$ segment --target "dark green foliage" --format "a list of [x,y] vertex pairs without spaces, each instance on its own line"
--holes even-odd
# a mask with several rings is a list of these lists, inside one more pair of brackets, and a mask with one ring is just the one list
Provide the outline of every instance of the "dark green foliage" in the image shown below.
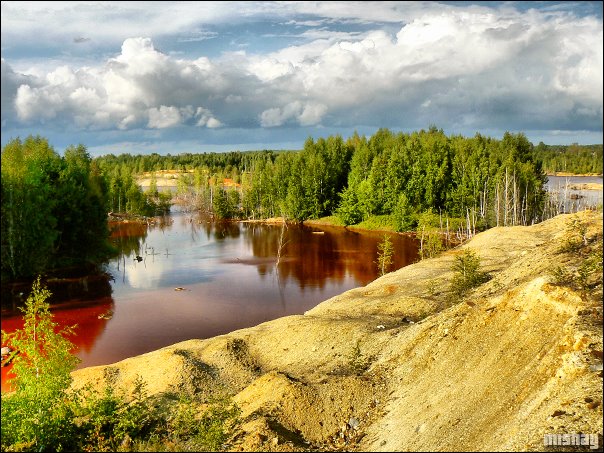
[[149,437],[163,421],[160,414],[147,396],[146,391],[146,383],[138,376],[134,382],[134,387],[129,402],[125,394],[116,395],[112,387],[108,386],[100,394],[87,388],[79,392],[77,399],[78,416],[77,423],[77,433],[81,449],[88,451],[117,451],[122,445],[127,444],[134,439],[144,439]]
[[453,296],[460,298],[464,297],[472,289],[484,283],[490,279],[489,275],[480,270],[480,258],[470,249],[465,249],[461,255],[456,256],[452,268],[455,273],[451,282],[450,288]]
[[60,157],[44,138],[28,136],[23,142],[18,138],[9,142],[2,150],[2,249],[2,279],[14,279],[33,276],[49,269],[66,266],[100,262],[111,254],[107,241],[108,237],[106,207],[106,185],[98,167],[93,164],[84,146],[70,147],[65,151],[65,157]]
[[30,136],[23,142],[18,138],[9,142],[3,149],[1,166],[2,196],[1,206],[2,244],[2,276],[12,278],[35,275],[50,266],[59,232],[57,230],[57,219],[53,213],[57,202],[54,192],[55,185],[59,176],[61,161],[59,157],[45,139]]
[[542,161],[544,170],[549,173],[562,172],[566,172],[574,174],[602,174],[603,170],[603,145],[580,145],[576,144],[566,145],[546,145],[541,141],[533,150],[535,158]]
[[213,210],[215,214],[218,219],[230,219],[234,216],[235,212],[236,206],[234,206],[227,190],[221,188],[217,188],[214,192],[213,197]]
[[76,147],[70,146],[65,152],[64,163],[56,189],[56,203],[55,216],[57,220],[56,228],[58,235],[56,243],[59,251],[56,255],[54,266],[67,266],[84,262],[95,262],[103,260],[109,253],[107,242],[108,235],[106,203],[103,181],[97,171],[92,172],[91,159],[83,144]]

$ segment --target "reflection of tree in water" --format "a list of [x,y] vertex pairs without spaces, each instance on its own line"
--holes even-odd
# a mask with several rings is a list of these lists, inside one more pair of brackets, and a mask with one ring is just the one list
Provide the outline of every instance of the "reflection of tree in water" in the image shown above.
[[[208,240],[214,238],[220,242],[228,238],[232,238],[234,239],[239,237],[241,233],[241,228],[240,223],[224,221],[212,221],[207,219],[205,220],[198,220],[196,228],[204,231]],[[191,224],[195,224],[195,220],[193,220]]]
[[[288,232],[288,241],[281,255],[286,258],[282,262],[279,267],[280,278],[286,280],[291,277],[296,279],[302,289],[308,286],[324,288],[327,279],[334,281],[341,282],[345,276],[346,266],[340,258],[336,240],[329,234],[314,234],[307,229],[296,228]],[[294,257],[289,261],[287,257]]]
[[[215,239],[219,245],[226,244],[226,239],[236,239],[243,235],[245,242],[251,246],[255,264],[261,276],[272,274],[276,271],[279,284],[283,285],[290,279],[294,279],[300,288],[313,287],[324,288],[328,280],[341,283],[349,276],[363,286],[379,276],[376,262],[379,242],[383,239],[383,232],[356,232],[339,229],[327,229],[323,232],[314,232],[308,227],[293,225],[286,226],[248,223],[203,221],[192,217],[183,216],[180,221],[181,226],[188,228],[195,237],[203,231],[209,239]],[[141,255],[148,232],[155,228],[170,229],[172,224],[166,221],[164,224],[150,225],[135,223],[117,224],[112,231],[112,240],[123,256]],[[394,251],[392,270],[396,270],[417,260],[417,241],[411,237],[392,233]],[[280,243],[284,244],[279,254]]]
[[219,241],[229,238],[235,239],[239,237],[241,233],[240,228],[240,224],[233,222],[213,222],[214,229],[213,234],[215,238]]
[[110,232],[110,242],[117,248],[120,259],[134,255],[141,255],[142,250],[149,231],[158,230],[164,232],[171,231],[173,224],[173,219],[168,215],[153,218],[149,223],[139,222],[109,222]]
[[136,223],[110,223],[110,238],[111,244],[115,246],[120,254],[120,258],[134,254],[140,254],[141,249],[148,232],[148,226],[144,223]]
[[[316,234],[306,227],[290,226],[284,232],[283,246],[277,271],[279,280],[285,282],[290,278],[294,278],[302,289],[309,286],[323,288],[328,280],[342,282],[349,274],[363,286],[378,277],[378,270],[375,261],[377,257],[378,245],[383,238],[383,233],[360,233],[336,230]],[[261,276],[274,271],[279,254],[279,248],[282,226],[250,224],[243,227],[246,241],[251,244],[254,257],[258,258],[258,271]],[[392,269],[398,269],[417,260],[417,241],[409,236],[392,235],[395,252]]]

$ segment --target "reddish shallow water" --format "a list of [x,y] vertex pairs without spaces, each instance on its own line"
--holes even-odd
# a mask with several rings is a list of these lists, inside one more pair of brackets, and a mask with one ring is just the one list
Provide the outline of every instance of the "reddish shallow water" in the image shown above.
[[[322,301],[352,288],[365,285],[377,277],[377,247],[384,233],[354,232],[338,228],[313,228],[292,225],[285,229],[280,226],[243,223],[204,223],[190,214],[176,213],[159,225],[151,226],[132,224],[113,225],[112,240],[123,252],[120,258],[109,263],[107,270],[114,278],[111,296],[84,302],[73,300],[53,306],[55,321],[62,326],[77,324],[75,337],[70,338],[81,361],[78,368],[111,363],[192,338],[208,338],[291,314],[302,314]],[[417,241],[409,236],[391,235],[395,251],[392,271],[417,260]],[[20,313],[2,313],[2,329],[10,332],[22,325]],[[6,389],[6,376],[11,366],[2,368],[2,390]],[[283,245],[278,265],[279,241],[283,233]],[[111,313],[110,319],[103,319],[102,314]]]

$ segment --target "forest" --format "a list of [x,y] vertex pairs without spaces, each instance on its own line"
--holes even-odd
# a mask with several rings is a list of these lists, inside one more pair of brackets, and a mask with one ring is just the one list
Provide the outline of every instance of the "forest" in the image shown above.
[[567,145],[546,145],[541,142],[536,146],[534,151],[536,158],[542,160],[544,169],[549,175],[558,172],[566,172],[572,174],[594,174],[601,175],[603,170],[603,145],[579,145],[575,144]]
[[[395,231],[409,231],[416,227],[423,212],[467,220],[482,228],[498,225],[530,224],[542,219],[545,202],[544,184],[546,179],[540,160],[535,157],[533,146],[523,134],[506,134],[499,140],[477,134],[473,137],[446,136],[443,131],[433,128],[407,134],[381,129],[369,138],[356,134],[345,140],[339,135],[316,139],[308,138],[300,151],[266,151],[213,154],[152,155],[148,156],[110,155],[95,159],[107,179],[110,208],[117,211],[125,202],[127,209],[135,206],[129,195],[137,173],[162,169],[173,169],[185,172],[178,182],[178,194],[194,199],[196,208],[210,212],[220,218],[247,218],[260,219],[280,216],[295,222],[335,215],[344,225],[353,225],[376,216],[385,216]],[[220,184],[224,177],[241,184],[238,189],[223,188]]]
[[[549,209],[544,185],[547,180],[546,171],[572,171],[582,173],[602,173],[602,145],[558,147],[541,144],[534,147],[523,133],[505,133],[501,140],[477,134],[473,137],[446,134],[432,125],[428,130],[405,133],[381,129],[368,138],[356,133],[346,139],[338,135],[315,139],[309,137],[300,151],[260,151],[167,155],[108,155],[92,158],[84,145],[69,146],[62,156],[41,136],[13,139],[2,149],[2,280],[31,277],[46,269],[102,262],[113,253],[107,243],[107,212],[115,212],[151,216],[168,212],[173,197],[217,219],[263,219],[278,217],[297,222],[329,217],[346,226],[369,222],[396,231],[418,231],[436,227],[477,231],[495,226],[524,225],[539,222],[556,213]],[[159,170],[180,170],[175,193],[160,191],[153,179],[148,189],[142,190],[137,179],[142,173]],[[225,186],[225,178],[235,183]]]
[[106,201],[107,189],[105,179],[83,145],[69,146],[61,157],[45,138],[29,136],[24,140],[14,138],[2,149],[1,166],[1,238],[2,282],[22,277],[30,277],[49,269],[88,265],[93,265],[107,258],[112,252],[107,240],[108,236]]

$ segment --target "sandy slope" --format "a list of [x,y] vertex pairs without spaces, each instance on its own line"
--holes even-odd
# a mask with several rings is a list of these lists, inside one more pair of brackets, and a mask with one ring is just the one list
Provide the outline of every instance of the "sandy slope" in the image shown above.
[[[108,366],[86,368],[74,372],[75,387],[87,382],[109,382],[128,389],[138,374],[146,380],[150,394],[161,395],[191,391],[209,396],[220,391],[232,395],[242,410],[242,426],[233,441],[233,450],[280,450],[328,449],[386,451],[427,451],[542,450],[545,433],[602,433],[602,285],[592,296],[582,296],[568,287],[551,285],[551,272],[556,266],[572,264],[572,255],[559,253],[569,215],[564,215],[531,227],[495,228],[480,234],[462,247],[387,275],[362,288],[354,289],[326,301],[303,315],[286,317],[207,340],[190,340]],[[477,251],[492,278],[463,300],[450,300],[451,264],[464,247]],[[602,237],[602,213],[585,213],[590,238]]]

